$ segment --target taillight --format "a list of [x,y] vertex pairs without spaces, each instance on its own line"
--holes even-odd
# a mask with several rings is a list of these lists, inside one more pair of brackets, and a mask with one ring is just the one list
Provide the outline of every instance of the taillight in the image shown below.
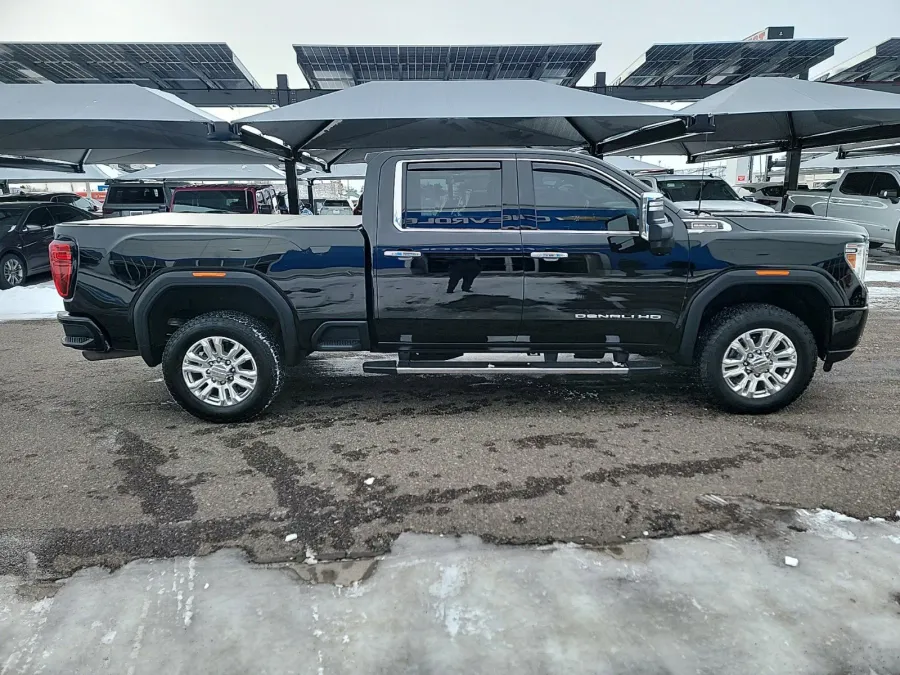
[[49,250],[50,265],[52,277],[58,294],[65,299],[69,299],[74,288],[73,280],[74,276],[74,244],[71,242],[54,240],[50,243]]
[[849,243],[845,245],[845,258],[848,264],[861,282],[865,283],[865,275],[868,257],[868,243]]

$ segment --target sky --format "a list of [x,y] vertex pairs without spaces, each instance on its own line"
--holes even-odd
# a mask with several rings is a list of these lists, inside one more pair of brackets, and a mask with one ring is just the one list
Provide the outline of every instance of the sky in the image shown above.
[[[244,0],[119,0],[113,3],[74,3],[69,0],[40,0],[37,15],[19,0],[0,0],[0,41],[144,41],[227,42],[262,87],[274,87],[276,73],[287,73],[292,87],[305,87],[291,44],[436,44],[601,43],[595,70],[605,70],[610,83],[655,42],[739,40],[768,26],[796,26],[795,37],[848,37],[823,68],[832,67],[889,38],[900,34],[900,0],[859,0],[845,3],[834,0],[569,0],[563,3],[544,0],[457,0],[433,3],[426,0],[346,0],[310,2],[277,0],[255,3]],[[582,82],[593,82],[592,71]]]
[[[0,41],[226,42],[261,87],[274,88],[277,73],[287,73],[291,87],[306,87],[291,45],[300,44],[394,45],[600,43],[596,65],[583,77],[582,84],[592,84],[595,70],[605,71],[610,84],[654,43],[740,40],[769,26],[794,26],[796,38],[848,38],[835,49],[835,56],[811,72],[813,78],[885,40],[900,35],[900,0],[859,0],[850,3],[833,0],[574,0],[563,2],[543,0],[454,0],[445,3],[426,0],[346,0],[310,2],[278,0],[254,3],[243,0],[119,0],[113,3],[74,3],[69,0],[40,0],[38,16],[19,0],[0,0]],[[215,108],[211,112],[230,121],[258,110]],[[674,168],[683,168],[680,158],[649,158]]]

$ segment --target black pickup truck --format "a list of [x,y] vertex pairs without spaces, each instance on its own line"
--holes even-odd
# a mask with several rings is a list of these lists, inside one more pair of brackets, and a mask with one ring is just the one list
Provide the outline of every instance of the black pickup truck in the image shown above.
[[685,213],[632,177],[592,157],[560,151],[470,150],[385,152],[369,157],[362,216],[211,215],[166,213],[57,226],[51,249],[53,277],[65,302],[63,343],[93,360],[140,355],[150,367],[162,363],[165,381],[176,400],[192,414],[210,421],[241,421],[261,413],[281,390],[284,369],[313,351],[371,351],[397,355],[395,359],[366,362],[365,371],[394,374],[495,373],[617,375],[664,366],[664,361],[694,366],[705,391],[718,406],[737,412],[771,412],[788,405],[806,389],[821,358],[827,370],[853,353],[867,321],[867,292],[863,280],[868,249],[865,231],[849,223],[809,215]]

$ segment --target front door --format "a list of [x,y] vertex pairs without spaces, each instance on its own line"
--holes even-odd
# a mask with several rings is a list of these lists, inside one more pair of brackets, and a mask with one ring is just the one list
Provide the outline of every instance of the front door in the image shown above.
[[377,342],[402,344],[470,346],[474,349],[515,342],[521,321],[523,290],[523,252],[518,220],[515,160],[463,161],[399,161],[394,165],[387,190],[393,189],[393,222],[378,222],[374,252]]
[[672,334],[683,305],[688,269],[687,235],[682,222],[676,220],[676,243],[671,251],[662,255],[651,253],[648,242],[641,238],[638,229],[639,191],[602,172],[565,162],[519,161],[519,182],[523,216],[523,247],[527,262],[521,339],[539,346],[604,346],[658,347],[664,345]]
[[23,245],[23,251],[26,258],[29,273],[49,269],[49,245],[53,239],[54,222],[47,207],[39,207],[32,210],[28,215],[23,225],[21,234]]

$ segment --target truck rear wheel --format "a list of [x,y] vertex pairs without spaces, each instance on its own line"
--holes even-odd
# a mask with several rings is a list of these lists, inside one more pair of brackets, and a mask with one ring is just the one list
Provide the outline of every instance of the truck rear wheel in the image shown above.
[[238,312],[218,311],[199,316],[183,324],[166,343],[162,358],[164,379],[171,394],[186,411],[206,421],[221,423],[247,421],[262,413],[278,395],[284,380],[280,349],[270,330],[258,320]]
[[764,304],[745,304],[723,310],[709,323],[698,343],[698,356],[696,362],[700,383],[709,399],[718,407],[732,412],[758,414],[778,411],[796,400],[808,387],[817,366],[817,346],[812,332],[797,316],[776,306]]

